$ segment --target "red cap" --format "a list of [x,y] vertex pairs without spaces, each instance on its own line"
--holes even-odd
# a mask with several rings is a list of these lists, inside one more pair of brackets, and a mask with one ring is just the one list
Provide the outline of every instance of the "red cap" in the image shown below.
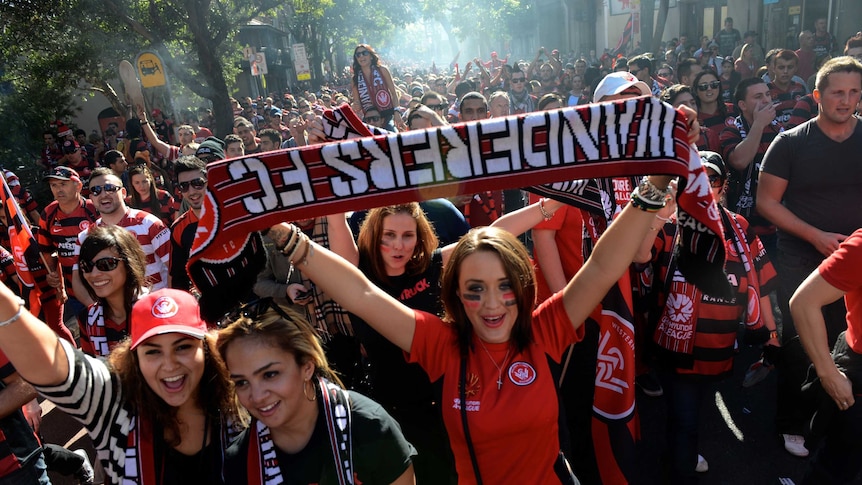
[[162,114],[162,111],[159,109],[157,108],[152,110],[152,116],[157,116]]
[[179,333],[200,339],[204,337],[207,331],[206,323],[201,319],[197,300],[189,293],[179,290],[169,288],[152,292],[138,300],[133,307],[130,320],[131,326],[131,346],[132,350],[148,339],[155,336],[170,333]]

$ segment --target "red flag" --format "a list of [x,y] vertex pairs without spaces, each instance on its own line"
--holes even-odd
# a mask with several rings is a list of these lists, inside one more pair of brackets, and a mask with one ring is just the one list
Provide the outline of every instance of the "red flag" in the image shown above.
[[611,53],[615,57],[619,55],[624,54],[626,46],[630,43],[633,33],[633,24],[634,14],[632,14],[626,24],[622,35],[617,45]]
[[25,217],[4,176],[1,181],[3,186],[0,194],[6,215],[10,239],[11,251],[16,264],[16,271],[23,284],[31,288],[35,286],[34,273],[45,269],[40,260],[37,242]]

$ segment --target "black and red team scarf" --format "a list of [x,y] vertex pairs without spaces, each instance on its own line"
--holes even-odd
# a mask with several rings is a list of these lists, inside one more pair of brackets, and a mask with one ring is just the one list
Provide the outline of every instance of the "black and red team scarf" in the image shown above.
[[254,233],[286,220],[297,220],[399,203],[511,188],[543,186],[557,199],[602,208],[601,193],[589,179],[650,174],[679,175],[680,268],[688,279],[711,294],[727,294],[730,290],[723,273],[724,251],[722,223],[698,156],[686,141],[686,118],[670,106],[650,97],[637,98],[398,133],[368,137],[369,131],[346,105],[324,112],[324,128],[331,139],[340,141],[216,162],[207,165],[208,191],[190,256],[189,273],[204,294],[228,280],[232,281],[246,267],[256,269],[262,247]]
[[[352,422],[348,393],[328,380],[318,376],[320,394],[319,411],[323,413],[327,428],[327,436],[334,463],[339,485],[354,485],[354,475],[351,426]],[[249,441],[247,467],[247,485],[275,485],[284,483],[283,473],[278,462],[275,445],[269,428],[259,421],[254,420],[250,427],[251,436]]]

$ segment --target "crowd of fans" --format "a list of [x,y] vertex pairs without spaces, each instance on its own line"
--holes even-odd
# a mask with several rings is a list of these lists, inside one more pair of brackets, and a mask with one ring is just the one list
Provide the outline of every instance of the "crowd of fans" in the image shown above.
[[[622,274],[631,275],[638,354],[638,388],[649,397],[668,397],[667,482],[691,483],[710,466],[697,451],[698,408],[710,383],[730,375],[741,324],[751,342],[764,346],[763,358],[748,370],[745,385],[754,385],[778,367],[776,431],[788,453],[804,458],[817,449],[803,483],[845,483],[858,474],[862,419],[846,377],[856,379],[861,340],[839,297],[860,287],[836,268],[835,254],[852,261],[862,220],[840,208],[859,208],[862,173],[852,162],[862,144],[857,112],[862,94],[862,33],[849,39],[840,54],[823,21],[798,36],[798,49],[762,50],[753,31],[740,35],[729,18],[716,37],[672,39],[661,54],[578,56],[540,48],[530,62],[498,57],[425,70],[390,67],[369,44],[355,47],[349,86],[234,100],[234,132],[222,138],[213,137],[210,111],[182,112],[179,127],[160,110],[137,107],[135,117],[99,137],[59,126],[45,132],[41,161],[54,201],[41,211],[11,171],[4,172],[9,186],[34,227],[40,252],[47,257],[32,288],[18,281],[8,233],[0,230],[0,263],[5,284],[0,293],[3,393],[15,388],[17,400],[0,423],[17,463],[4,473],[27,473],[46,484],[45,467],[60,470],[62,452],[32,439],[37,390],[87,427],[108,480],[150,483],[149,473],[161,473],[160,483],[234,483],[255,475],[262,482],[284,476],[305,483],[344,478],[343,465],[364,483],[594,483],[602,481],[589,421],[598,340],[596,329],[583,322]],[[250,301],[227,320],[217,338],[197,314],[197,289],[185,270],[207,188],[207,162],[326,142],[318,120],[323,111],[347,104],[374,133],[405,131],[624,99],[652,95],[698,119],[688,136],[697,147],[722,219],[728,259],[724,268],[736,293],[724,299],[703,294],[679,273],[674,256],[677,234],[674,183],[666,176],[619,182],[626,188],[612,227],[588,255],[591,219],[584,211],[517,190],[491,191],[311,219],[278,226],[263,237],[269,261],[244,299]],[[351,436],[343,438],[328,406],[351,407]],[[91,482],[94,474],[82,453],[73,453],[67,471]],[[510,369],[517,365],[537,373],[536,393],[526,397],[511,388],[533,383]],[[550,380],[564,356],[580,368]],[[827,305],[822,325],[803,304]],[[823,281],[802,283],[818,267]],[[344,456],[344,440],[353,440],[353,455]],[[827,351],[841,349],[836,369]],[[529,234],[527,247],[511,235]],[[808,378],[809,355],[818,367]],[[793,300],[800,284],[810,292]],[[688,324],[687,336],[670,330]],[[816,410],[819,427],[807,427]]]

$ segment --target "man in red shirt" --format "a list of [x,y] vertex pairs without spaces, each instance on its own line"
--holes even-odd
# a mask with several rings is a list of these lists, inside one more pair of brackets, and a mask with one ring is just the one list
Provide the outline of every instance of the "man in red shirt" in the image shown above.
[[[791,301],[791,308],[800,340],[812,362],[825,395],[821,394],[825,402],[812,423],[814,430],[823,414],[830,414],[831,420],[824,437],[823,447],[810,462],[803,483],[850,483],[862,468],[862,437],[862,408],[856,401],[862,381],[862,297],[862,228],[847,238],[798,288]],[[843,297],[848,311],[846,315],[847,331],[840,334],[830,355],[827,329],[822,310],[823,306],[833,303]],[[837,408],[838,412],[826,412]]]

